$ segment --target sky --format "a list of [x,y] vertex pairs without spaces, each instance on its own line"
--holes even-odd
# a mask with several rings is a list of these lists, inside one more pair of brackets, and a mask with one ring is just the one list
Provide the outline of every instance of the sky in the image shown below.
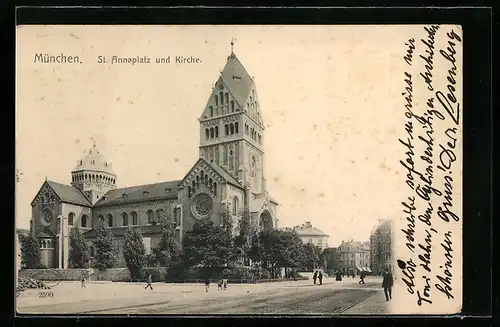
[[[401,100],[402,79],[400,75],[406,32],[395,26],[58,26],[22,26],[17,28],[16,167],[21,175],[16,187],[16,228],[28,228],[31,215],[30,204],[45,179],[70,184],[72,169],[95,140],[100,152],[113,163],[119,187],[182,179],[198,158],[199,132],[198,120],[231,50],[230,39],[235,38],[234,51],[255,82],[265,127],[264,160],[268,191],[280,204],[278,215],[280,226],[295,226],[307,221],[330,236],[329,245],[335,246],[348,239],[367,241],[377,221],[399,215],[400,199],[396,194],[403,181],[399,161],[401,150],[397,139],[403,135]],[[200,64],[109,65],[97,63],[97,56],[150,56],[152,63],[157,56],[193,56],[202,59]],[[33,55],[41,52],[81,56],[82,64],[33,64]]]

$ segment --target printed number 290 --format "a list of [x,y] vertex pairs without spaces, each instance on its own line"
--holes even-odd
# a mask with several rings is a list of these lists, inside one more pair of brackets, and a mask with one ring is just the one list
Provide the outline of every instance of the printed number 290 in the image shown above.
[[49,291],[43,291],[38,293],[40,299],[41,298],[53,297],[53,292]]

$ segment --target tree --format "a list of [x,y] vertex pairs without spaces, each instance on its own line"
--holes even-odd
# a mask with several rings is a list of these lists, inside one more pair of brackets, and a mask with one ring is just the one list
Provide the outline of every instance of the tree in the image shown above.
[[183,254],[184,262],[188,267],[199,266],[207,268],[213,268],[220,267],[229,261],[232,251],[232,244],[231,235],[228,229],[227,222],[224,222],[219,226],[214,225],[214,222],[208,219],[202,219],[195,223],[191,231],[186,233],[183,244],[184,252]]
[[302,265],[302,269],[308,271],[315,268],[319,266],[321,266],[322,263],[319,255],[321,254],[322,250],[313,244],[311,243],[307,243],[303,245],[303,249],[304,255]]
[[90,249],[88,243],[79,229],[78,226],[74,226],[71,230],[69,236],[69,266],[72,268],[83,268],[88,263],[89,259]]
[[125,234],[124,238],[124,242],[123,253],[126,264],[132,278],[133,279],[139,279],[142,275],[143,269],[145,265],[146,261],[146,253],[144,243],[143,243],[141,230],[138,228],[129,228]]
[[180,244],[175,232],[175,225],[173,221],[166,216],[159,220],[159,224],[161,225],[161,238],[159,243],[157,247],[153,249],[153,256],[157,265],[168,268],[171,264],[175,262],[179,262],[181,258],[181,251]]
[[238,224],[236,228],[237,234],[234,238],[234,255],[235,259],[243,261],[247,258],[249,253],[251,249],[251,240],[252,232],[250,223],[251,219],[250,211],[246,207],[239,212],[238,220]]
[[99,222],[96,229],[97,237],[94,243],[96,249],[95,260],[95,264],[98,269],[103,270],[108,268],[112,268],[116,265],[118,258],[119,253],[118,250],[118,246],[112,233],[110,228],[106,226],[103,222]]
[[325,248],[322,253],[322,255],[325,259],[327,268],[326,266],[327,271],[332,272],[339,270],[342,264],[341,258],[337,248]]
[[36,269],[42,267],[40,259],[40,248],[38,240],[31,234],[27,235],[20,235],[21,247],[21,257],[22,265],[28,269]]

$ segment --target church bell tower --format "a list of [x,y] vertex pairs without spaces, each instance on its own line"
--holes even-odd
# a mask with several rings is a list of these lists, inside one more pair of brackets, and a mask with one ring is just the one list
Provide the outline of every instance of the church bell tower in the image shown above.
[[94,143],[92,148],[78,161],[76,166],[72,172],[72,181],[71,185],[79,189],[89,200],[94,205],[108,190],[116,188],[116,175],[113,170],[110,162],[109,162],[102,156]]
[[264,126],[254,80],[248,73],[233,51],[234,42],[231,42],[231,52],[227,59],[225,66],[215,84],[199,120],[200,126],[200,157],[224,169],[254,194],[259,194],[265,191],[263,141],[264,143]]

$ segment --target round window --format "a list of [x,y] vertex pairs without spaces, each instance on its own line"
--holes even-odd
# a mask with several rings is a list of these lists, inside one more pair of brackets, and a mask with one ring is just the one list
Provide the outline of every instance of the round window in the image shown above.
[[52,212],[51,211],[46,209],[42,213],[42,223],[47,226],[48,224],[49,226],[53,219],[53,217]]
[[196,217],[199,218],[206,218],[212,214],[213,208],[213,201],[210,195],[209,195],[205,193],[201,193],[201,194],[196,195],[194,199],[193,200],[192,210]]

